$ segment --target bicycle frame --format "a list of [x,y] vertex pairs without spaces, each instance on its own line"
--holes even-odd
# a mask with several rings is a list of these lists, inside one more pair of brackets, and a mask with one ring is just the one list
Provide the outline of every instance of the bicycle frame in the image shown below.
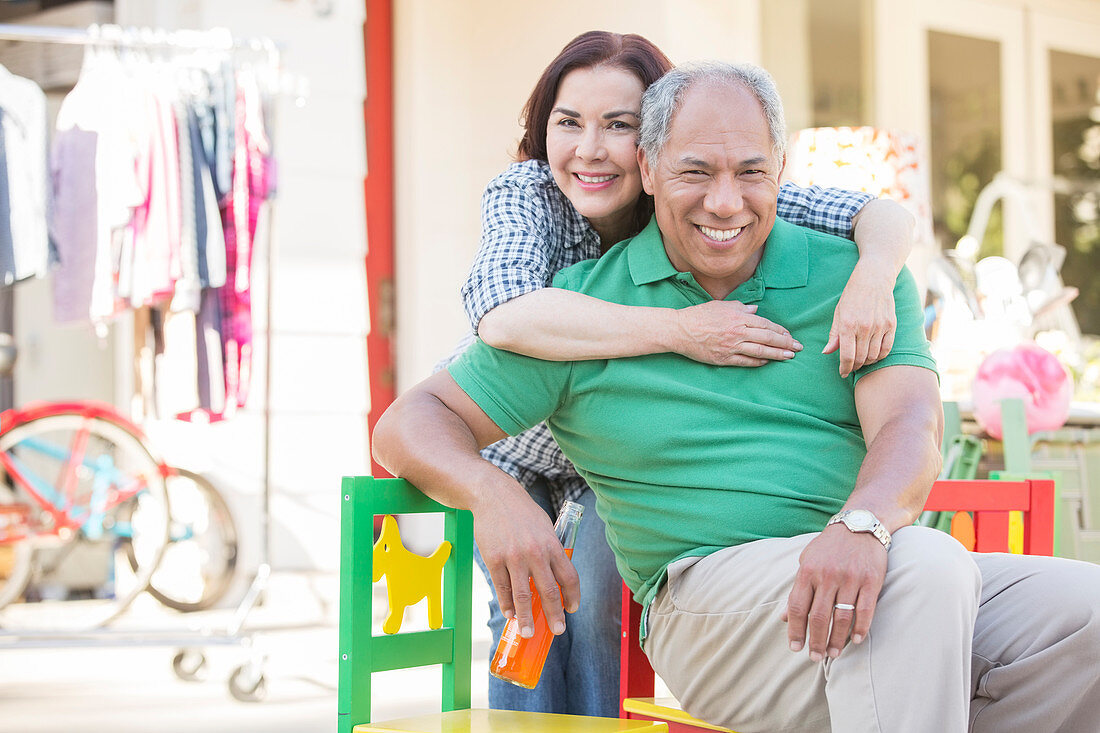
[[[40,508],[51,517],[51,527],[45,534],[57,535],[67,531],[83,530],[90,539],[97,539],[103,535],[103,521],[107,511],[139,494],[145,487],[143,480],[132,481],[126,486],[120,486],[117,480],[120,476],[107,456],[93,462],[84,457],[90,430],[86,428],[77,432],[70,446],[64,447],[29,438],[20,443],[29,449],[62,461],[64,467],[56,486],[37,476],[6,452],[0,452],[0,464],[7,473]],[[10,409],[0,413],[0,435],[25,423],[43,417],[63,415],[80,417],[87,421],[97,418],[108,422],[133,435],[148,449],[148,444],[140,427],[128,420],[109,404],[91,401],[32,403],[24,407]],[[80,468],[90,470],[94,475],[92,498],[87,511],[74,514],[70,499],[78,485]],[[175,473],[161,458],[150,451],[162,479]],[[6,533],[0,543],[17,542],[29,536]]]

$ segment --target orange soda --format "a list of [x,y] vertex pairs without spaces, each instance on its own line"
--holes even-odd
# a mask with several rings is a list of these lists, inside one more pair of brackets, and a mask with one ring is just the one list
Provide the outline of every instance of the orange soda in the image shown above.
[[[537,685],[554,636],[547,623],[540,596],[529,578],[532,592],[533,635],[530,639],[521,637],[518,619],[514,616],[507,621],[490,666],[490,672],[493,676],[531,690]],[[566,501],[555,523],[555,532],[564,547],[567,556],[572,557],[577,531],[584,507],[577,503]]]

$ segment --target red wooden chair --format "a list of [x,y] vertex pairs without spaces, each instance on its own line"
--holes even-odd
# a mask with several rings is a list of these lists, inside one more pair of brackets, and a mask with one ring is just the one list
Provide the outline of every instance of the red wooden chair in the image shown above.
[[[988,480],[943,480],[935,483],[924,509],[930,511],[966,511],[974,514],[975,550],[981,552],[1006,552],[1009,548],[1010,511],[1022,511],[1024,518],[1023,554],[1052,555],[1054,535],[1054,481],[1048,480],[1004,481]],[[629,719],[668,722],[670,733],[730,730],[698,720],[682,710],[674,698],[654,698],[654,673],[646,656],[637,643],[641,609],[624,585],[623,595],[620,694],[620,716]]]

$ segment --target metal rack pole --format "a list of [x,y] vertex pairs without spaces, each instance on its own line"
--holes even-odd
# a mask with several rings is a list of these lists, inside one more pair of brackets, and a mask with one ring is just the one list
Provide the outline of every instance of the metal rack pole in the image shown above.
[[88,29],[10,24],[0,24],[0,40],[53,43],[73,45],[115,45],[144,48],[156,48],[171,47],[190,50],[226,50],[243,49],[259,51],[272,48],[274,44],[269,39],[253,38],[242,39],[233,37],[227,29],[168,31],[144,28],[126,28],[114,25],[92,26]]

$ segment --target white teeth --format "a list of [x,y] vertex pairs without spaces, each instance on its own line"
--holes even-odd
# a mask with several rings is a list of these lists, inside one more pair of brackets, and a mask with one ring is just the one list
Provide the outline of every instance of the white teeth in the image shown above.
[[577,177],[583,182],[592,184],[595,183],[600,183],[612,180],[616,177],[615,175],[595,176],[589,176],[577,173]]
[[743,227],[729,230],[722,230],[699,226],[699,229],[708,237],[714,240],[722,242],[727,241],[735,237],[742,231]]

